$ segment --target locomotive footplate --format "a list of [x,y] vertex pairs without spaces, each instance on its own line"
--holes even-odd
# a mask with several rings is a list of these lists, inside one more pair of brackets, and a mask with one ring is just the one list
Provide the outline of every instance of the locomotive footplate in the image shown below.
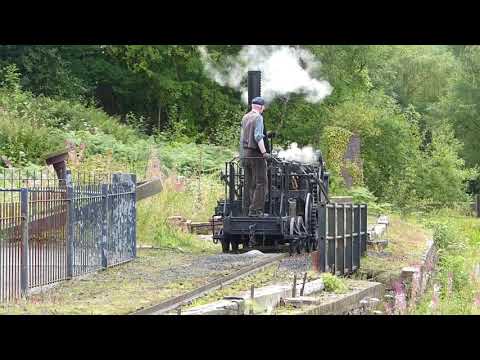
[[257,217],[259,218],[244,216],[234,217],[228,216],[223,219],[223,233],[231,235],[250,235],[252,228],[251,226],[254,225],[255,234],[267,234],[270,236],[280,236],[283,234],[282,227],[282,219],[279,217]]

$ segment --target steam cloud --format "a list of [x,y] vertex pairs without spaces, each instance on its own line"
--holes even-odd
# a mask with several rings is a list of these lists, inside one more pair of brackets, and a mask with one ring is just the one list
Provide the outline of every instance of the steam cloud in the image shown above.
[[277,157],[290,161],[297,161],[306,164],[310,164],[318,161],[318,156],[314,150],[311,146],[306,146],[302,148],[298,148],[298,143],[292,143],[287,150],[280,150]]
[[246,87],[242,85],[242,80],[246,78],[248,70],[262,70],[262,96],[268,103],[278,96],[287,96],[292,93],[303,93],[307,101],[313,103],[319,102],[329,95],[333,89],[327,81],[315,79],[312,75],[321,65],[308,50],[289,46],[265,46],[251,45],[243,47],[237,56],[230,56],[225,59],[222,68],[215,66],[211,61],[206,47],[199,45],[199,49],[206,73],[215,81],[221,85],[230,87],[242,92],[242,101],[246,104],[248,100],[248,95]]

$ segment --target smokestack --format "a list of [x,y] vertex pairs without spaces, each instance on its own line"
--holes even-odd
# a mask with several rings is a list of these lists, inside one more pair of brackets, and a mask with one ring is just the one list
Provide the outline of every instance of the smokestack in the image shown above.
[[248,111],[252,110],[251,109],[251,102],[253,98],[261,96],[261,71],[248,71],[247,85],[248,89]]

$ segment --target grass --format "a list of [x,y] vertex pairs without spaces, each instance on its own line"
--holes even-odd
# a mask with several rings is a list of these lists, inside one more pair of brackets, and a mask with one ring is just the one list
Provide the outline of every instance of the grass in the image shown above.
[[480,265],[480,219],[463,215],[457,211],[445,209],[425,217],[424,223],[434,229],[434,238],[439,247],[439,262],[437,270],[431,282],[431,286],[418,305],[411,313],[415,314],[429,315],[436,314],[442,315],[461,314],[480,314],[480,275],[477,270]]
[[213,214],[218,199],[222,198],[223,190],[220,184],[211,176],[201,176],[203,177],[187,181],[185,191],[177,191],[172,181],[167,181],[162,192],[152,197],[139,202],[137,209],[137,236],[140,244],[171,248],[178,248],[195,253],[214,252],[219,251],[219,246],[207,241],[199,242],[195,235],[185,233],[180,230],[169,225],[167,221],[168,217],[180,215],[187,219],[195,221],[208,221]]
[[427,246],[427,241],[432,238],[431,232],[414,217],[402,217],[397,214],[390,214],[388,217],[390,222],[387,231],[388,244],[384,251],[382,256],[378,256],[372,255],[361,258],[361,273],[364,274],[374,275],[377,281],[388,281],[393,277],[399,276],[400,272],[403,267],[417,264],[421,261],[421,257],[426,250]]
[[193,276],[188,279],[176,279],[170,282],[161,273],[166,269],[183,264],[188,264],[194,255],[171,251],[140,250],[135,261],[92,274],[84,278],[79,278],[59,283],[55,287],[44,292],[32,295],[27,299],[22,299],[15,303],[0,303],[0,314],[61,314],[70,315],[127,314],[133,312],[142,307],[148,307],[180,293],[184,293],[204,284],[206,279]]

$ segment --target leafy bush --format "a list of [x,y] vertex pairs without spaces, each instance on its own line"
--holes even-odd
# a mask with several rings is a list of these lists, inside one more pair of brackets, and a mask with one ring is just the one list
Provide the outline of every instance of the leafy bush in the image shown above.
[[162,163],[168,168],[175,169],[180,173],[188,176],[199,173],[213,173],[223,168],[224,162],[233,158],[234,153],[230,148],[203,144],[183,143],[170,141],[172,142],[163,142],[159,143],[159,152]]
[[322,279],[324,283],[325,289],[328,292],[340,293],[344,293],[348,291],[348,287],[343,279],[329,273],[324,273],[326,274],[322,274]]
[[434,223],[432,227],[433,227],[433,239],[436,246],[440,249],[446,249],[450,246],[454,244],[456,239],[456,231],[454,227],[447,223]]

